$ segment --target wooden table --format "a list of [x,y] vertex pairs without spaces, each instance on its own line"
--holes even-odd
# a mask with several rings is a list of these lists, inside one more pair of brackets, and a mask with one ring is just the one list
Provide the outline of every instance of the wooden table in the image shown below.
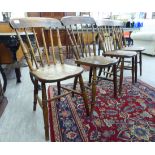
[[[10,32],[8,33],[0,33],[0,43],[3,43],[9,50],[11,54],[11,56],[13,61],[12,61],[15,67],[15,71],[17,80],[17,83],[21,82],[21,78],[20,80],[21,75],[19,61],[17,59],[17,51],[19,48],[20,44],[18,40],[17,36],[15,32]],[[3,72],[3,77],[5,88],[7,84],[6,76],[3,70],[2,66],[0,66],[1,71],[0,69],[0,71]],[[26,39],[25,33],[24,32],[20,32],[20,35]],[[30,32],[29,35],[31,40],[32,38],[33,40],[33,33]],[[1,52],[1,49],[0,51],[0,57],[3,58],[3,56]],[[1,64],[3,64],[2,62]]]

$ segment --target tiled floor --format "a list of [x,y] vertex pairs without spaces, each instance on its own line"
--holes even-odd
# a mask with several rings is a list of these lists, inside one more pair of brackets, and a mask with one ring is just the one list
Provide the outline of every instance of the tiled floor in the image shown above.
[[[29,78],[28,68],[26,68],[28,67],[22,68],[22,83],[16,85],[16,81],[15,76],[11,77],[8,77],[8,83],[7,90],[5,94],[5,95],[8,99],[8,104],[1,118],[0,119],[0,141],[45,141],[44,134],[43,120],[42,116],[42,112],[39,106],[37,107],[37,111],[35,112],[32,111],[33,97],[32,98],[33,92],[33,87],[31,82]],[[152,57],[143,55],[143,75],[140,77],[138,72],[138,79],[140,79],[144,81],[154,87],[155,87],[155,68],[154,70],[155,62],[155,57]],[[83,74],[84,80],[88,80],[86,72]],[[126,71],[125,74],[126,76],[130,76],[130,71]],[[65,81],[68,82],[73,82],[71,81]]]

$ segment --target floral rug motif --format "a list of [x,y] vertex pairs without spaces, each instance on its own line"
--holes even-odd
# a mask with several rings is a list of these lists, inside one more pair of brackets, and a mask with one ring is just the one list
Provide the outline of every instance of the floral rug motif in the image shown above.
[[[97,93],[96,102],[94,105],[92,114],[88,118],[86,115],[84,106],[82,98],[78,95],[73,98],[69,95],[56,102],[49,102],[49,109],[50,129],[51,141],[76,142],[81,142],[85,141],[96,142],[134,142],[141,141],[139,142],[151,141],[155,141],[155,89],[147,84],[139,80],[135,85],[132,85],[131,78],[127,78],[124,80],[122,93],[117,99],[113,98],[113,86],[112,82],[106,81],[100,81],[97,86]],[[56,91],[56,89],[49,85],[48,95],[50,99]],[[91,105],[91,92],[88,92],[89,98],[89,102]]]

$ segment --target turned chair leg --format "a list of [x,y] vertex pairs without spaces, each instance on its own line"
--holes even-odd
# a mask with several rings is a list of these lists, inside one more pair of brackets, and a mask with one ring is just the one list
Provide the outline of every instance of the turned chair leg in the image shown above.
[[89,116],[89,112],[88,99],[85,89],[83,80],[82,75],[79,75],[79,81],[80,87],[82,94],[82,95],[84,102],[87,116]]
[[34,98],[33,111],[36,111],[37,100],[38,92],[38,80],[36,78],[34,81]]
[[[74,79],[73,90],[76,90],[77,82],[78,82],[78,78],[77,75]],[[74,97],[74,92],[72,92],[72,97]]]
[[116,65],[117,64],[113,65],[113,76],[114,90],[114,98],[117,98],[117,70]]
[[57,83],[57,87],[58,95],[62,94],[61,93],[61,84],[59,80]]
[[96,67],[93,67],[93,71],[91,72],[93,72],[92,83],[92,99],[93,105],[96,99],[96,82],[97,78],[96,73]]
[[90,67],[89,76],[89,84],[91,84],[92,74],[92,67]]
[[140,50],[139,55],[139,62],[140,72],[140,76],[142,76],[142,52]]
[[135,76],[134,78],[135,72],[135,59],[136,58],[132,57],[132,84],[136,83],[135,82]]
[[135,84],[137,81],[137,54],[135,57]]
[[45,134],[45,138],[48,142],[49,138],[49,131],[48,116],[48,111],[47,102],[46,87],[44,82],[42,82],[42,106],[43,114],[44,122]]
[[123,78],[124,64],[124,58],[122,58],[120,72],[120,77],[119,90],[119,94],[121,94],[122,90]]

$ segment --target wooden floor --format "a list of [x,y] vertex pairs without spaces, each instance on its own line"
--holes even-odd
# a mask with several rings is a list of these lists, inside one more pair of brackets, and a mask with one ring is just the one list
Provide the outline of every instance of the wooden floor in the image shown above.
[[[0,119],[0,141],[4,141],[2,142],[9,141],[45,141],[44,135],[44,131],[43,122],[42,112],[39,106],[37,108],[36,112],[32,112],[33,98],[33,86],[30,80],[29,75],[28,69],[29,68],[25,67],[21,69],[22,73],[22,79],[21,77],[22,82],[20,84],[16,84],[16,82],[15,75],[11,76],[8,77],[8,84],[7,89],[5,95],[7,97],[8,101],[8,105],[7,105],[3,114]],[[154,68],[155,64],[155,57],[151,57],[143,55],[143,75],[140,77],[138,72],[138,79],[140,79],[144,81],[154,87],[155,87],[155,72]],[[83,75],[85,82],[88,78],[88,74],[84,73]],[[126,77],[132,74],[129,71],[125,72]],[[73,80],[69,80],[64,83],[69,83]]]

